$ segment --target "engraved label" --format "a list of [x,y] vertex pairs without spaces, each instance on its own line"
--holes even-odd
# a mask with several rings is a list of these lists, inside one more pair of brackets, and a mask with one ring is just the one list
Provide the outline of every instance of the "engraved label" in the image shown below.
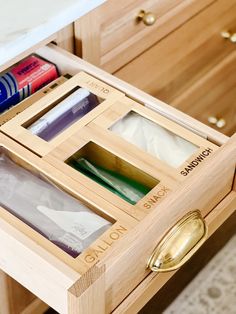
[[[103,252],[107,250],[109,247],[105,242],[104,244],[100,245],[97,246],[103,251]],[[103,242],[104,242],[104,241],[103,240]]]
[[148,198],[145,198],[145,204],[144,202],[143,206],[145,209],[150,209],[163,199],[171,190],[165,186],[160,186],[160,190],[156,191],[155,194]]
[[[105,251],[96,249],[95,248],[94,253],[96,257],[100,256],[98,255],[101,254]],[[97,247],[101,249],[101,247],[99,246]]]
[[208,148],[203,151],[193,160],[180,172],[181,175],[186,176],[195,168],[201,163],[205,160],[204,159],[208,157],[213,151],[213,149],[209,148]]
[[112,244],[112,242],[110,242],[103,240],[103,242],[109,246],[113,245]]
[[115,232],[113,232],[110,234],[110,238],[113,240],[115,240],[119,239],[120,236],[119,233]]
[[84,256],[84,258],[85,262],[89,264],[93,263],[99,259],[101,255],[102,254],[110,247],[112,246],[114,242],[121,238],[123,234],[127,232],[127,229],[124,227],[120,225],[119,226],[106,235],[106,240],[101,240],[99,246],[98,244],[95,248],[91,248],[89,251],[89,253]]
[[87,254],[85,257],[85,262],[89,264],[94,263],[96,260],[96,258],[90,254]]
[[106,94],[106,95],[110,93],[110,90],[109,89],[102,86],[93,81],[89,80],[85,82],[87,83],[85,84],[87,84],[93,88],[101,92],[102,93]]
[[120,226],[116,228],[116,231],[120,233],[121,234],[125,233],[127,230],[126,228],[120,225]]

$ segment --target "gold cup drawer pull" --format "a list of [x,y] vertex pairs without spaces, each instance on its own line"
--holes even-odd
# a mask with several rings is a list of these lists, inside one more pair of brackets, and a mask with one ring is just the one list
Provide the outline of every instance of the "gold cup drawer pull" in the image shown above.
[[142,21],[146,26],[152,26],[156,21],[156,16],[155,14],[151,12],[147,12],[143,10],[141,10],[138,15],[137,17],[138,21]]
[[204,243],[207,238],[208,231],[204,220],[201,215],[200,211],[196,210],[191,212],[186,215],[173,227],[169,231],[166,235],[157,246],[149,259],[147,267],[151,270],[155,272],[166,272],[175,270],[181,267],[184,263],[188,261],[191,257],[200,247]]
[[222,37],[229,40],[233,43],[236,43],[236,33],[232,33],[229,31],[222,31],[221,34]]
[[220,129],[226,126],[226,120],[222,118],[218,118],[214,116],[209,116],[208,118],[208,122],[213,125],[214,125]]

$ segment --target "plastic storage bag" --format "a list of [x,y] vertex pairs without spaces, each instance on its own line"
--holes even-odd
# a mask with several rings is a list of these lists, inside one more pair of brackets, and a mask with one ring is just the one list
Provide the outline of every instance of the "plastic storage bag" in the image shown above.
[[58,188],[14,163],[6,155],[0,151],[0,205],[6,209],[68,253],[73,257],[77,256],[103,233],[111,226],[111,223],[93,212],[84,205],[74,198]]
[[99,104],[98,98],[94,94],[90,93],[87,89],[79,88],[71,94],[66,98],[60,102],[54,107],[28,127],[28,130],[32,133],[47,141],[51,140],[57,135],[67,128],[76,121],[80,119]]
[[162,127],[148,119],[134,112],[131,112],[112,126],[110,129],[112,131],[123,138],[127,141],[139,147],[139,148],[165,162],[171,166],[176,168],[182,165],[198,148],[197,146],[175,134]]
[[93,164],[89,161],[84,158],[79,158],[76,160],[69,161],[69,165],[78,170],[95,181],[102,185],[111,191],[131,204],[135,204],[149,192],[151,189],[143,185],[138,182],[128,178],[114,171],[109,170]]

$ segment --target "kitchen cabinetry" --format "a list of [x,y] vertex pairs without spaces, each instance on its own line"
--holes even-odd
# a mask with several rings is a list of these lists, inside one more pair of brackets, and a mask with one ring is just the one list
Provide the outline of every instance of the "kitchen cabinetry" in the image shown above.
[[[75,31],[77,52],[81,54],[87,60],[114,74],[118,77],[188,114],[208,125],[230,136],[236,131],[235,80],[233,76],[234,67],[236,20],[236,2],[231,0],[203,1],[184,1],[124,1],[115,9],[114,1],[109,1],[77,22],[75,26]],[[93,24],[89,24],[90,18],[96,22],[96,30],[88,41],[86,35],[83,31],[88,25],[93,29]],[[145,19],[152,16],[151,25],[146,25]],[[146,12],[142,18],[138,17],[141,11]]]

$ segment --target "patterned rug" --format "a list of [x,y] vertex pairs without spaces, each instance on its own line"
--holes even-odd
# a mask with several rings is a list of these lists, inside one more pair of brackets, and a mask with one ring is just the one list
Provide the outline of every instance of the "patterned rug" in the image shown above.
[[223,248],[206,266],[182,292],[172,304],[165,310],[163,314],[236,314],[236,236],[234,236]]

